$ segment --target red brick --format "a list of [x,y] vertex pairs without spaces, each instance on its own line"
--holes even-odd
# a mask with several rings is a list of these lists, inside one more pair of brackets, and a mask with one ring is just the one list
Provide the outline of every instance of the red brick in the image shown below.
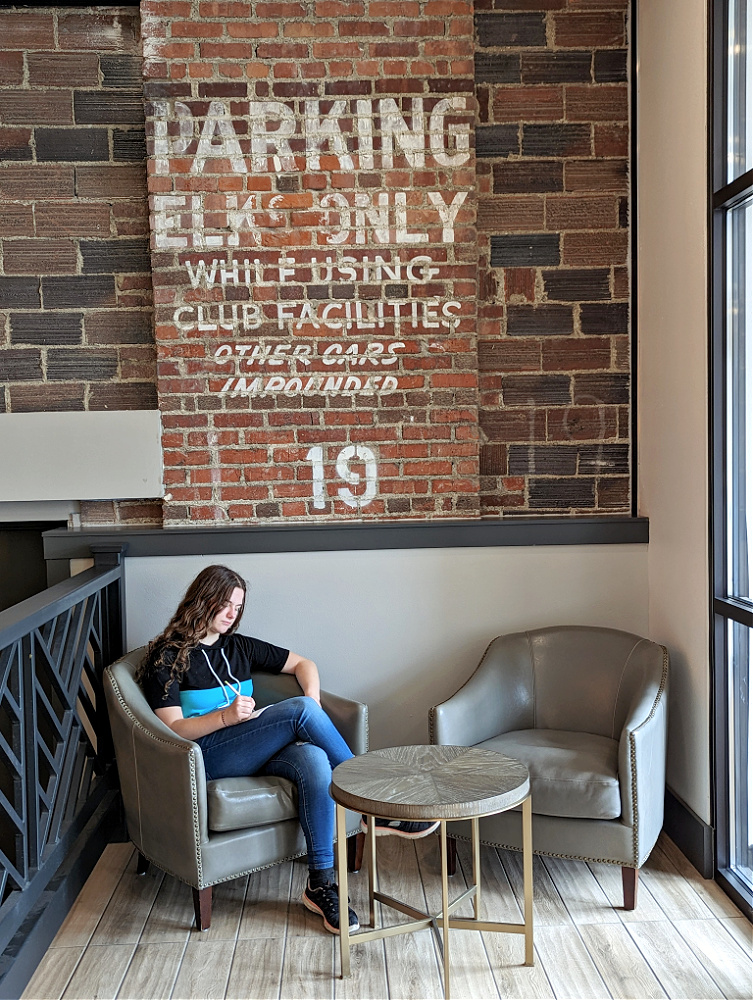
[[521,86],[511,85],[496,88],[493,103],[493,116],[495,122],[548,121],[555,122],[564,118],[564,96],[562,87],[532,86]]
[[626,44],[626,22],[625,15],[619,11],[602,10],[593,12],[577,13],[555,13],[553,17],[555,46],[580,48],[621,46]]
[[564,183],[566,191],[588,191],[601,193],[606,191],[623,192],[627,191],[627,162],[623,160],[578,160],[565,163],[565,179]]
[[[32,210],[32,206],[11,204],[5,203],[0,214],[0,237],[17,236],[34,236],[34,220]],[[0,320],[0,329],[3,324]]]
[[568,121],[584,121],[588,122],[605,121],[626,121],[628,110],[627,104],[628,94],[626,85],[600,85],[569,86],[565,87],[565,101],[566,117]]
[[97,55],[92,53],[37,52],[27,54],[30,86],[77,87],[99,87],[99,60]]
[[31,146],[32,128],[0,128],[0,161],[7,160],[13,161],[24,160],[31,160],[32,155]]
[[477,220],[478,228],[483,231],[498,234],[505,232],[518,231],[530,232],[544,229],[544,196],[518,196],[510,195],[479,199]]
[[[139,16],[137,11],[133,13],[128,12],[108,13],[101,9],[92,13],[69,13],[61,11],[58,15],[58,44],[60,49],[67,51],[81,49],[87,52],[98,51],[128,51],[137,54],[139,45]],[[52,44],[43,47],[51,48]]]
[[615,228],[617,224],[617,199],[613,196],[546,195],[546,228],[554,231]]
[[22,90],[0,90],[0,121],[9,124],[73,124],[73,106],[72,93],[38,90]]
[[76,166],[76,194],[83,198],[104,198],[125,199],[134,198],[143,199],[146,192],[146,176],[143,164],[130,166],[102,165],[94,166]]
[[26,166],[0,166],[0,197],[9,200],[25,200],[70,198],[74,196],[74,172],[72,167],[31,164]]
[[597,124],[594,128],[594,152],[597,157],[620,157],[627,158],[629,151],[629,130],[627,125],[601,125]]
[[12,51],[4,52],[0,51],[0,86],[14,86],[22,84],[24,71],[23,62],[23,53],[19,51]]
[[18,274],[75,274],[77,269],[77,253],[75,244],[70,240],[18,239],[11,239],[3,241],[3,260],[5,273],[9,275]]
[[0,11],[0,46],[4,48],[23,49],[23,50],[53,48],[55,44],[53,16],[51,10],[41,13],[36,13]]
[[101,203],[73,202],[59,202],[50,204],[41,202],[35,208],[36,233],[40,236],[108,236],[110,231],[110,209],[108,205]]
[[564,234],[563,243],[562,263],[569,266],[588,267],[615,264],[625,264],[628,256],[628,235],[625,230],[612,232],[570,233]]

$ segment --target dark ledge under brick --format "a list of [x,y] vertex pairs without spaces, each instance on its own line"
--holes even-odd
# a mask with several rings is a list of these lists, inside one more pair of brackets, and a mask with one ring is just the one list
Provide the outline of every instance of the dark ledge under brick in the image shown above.
[[363,551],[376,549],[612,544],[648,544],[649,519],[614,515],[601,517],[517,517],[509,519],[443,521],[439,522],[342,523],[332,524],[165,528],[113,529],[54,529],[43,534],[45,559],[65,559],[88,557],[94,546],[127,546],[127,557],[182,555],[227,555],[258,552]]

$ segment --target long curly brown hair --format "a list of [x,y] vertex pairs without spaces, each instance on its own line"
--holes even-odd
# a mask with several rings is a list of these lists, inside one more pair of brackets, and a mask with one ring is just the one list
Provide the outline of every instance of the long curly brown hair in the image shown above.
[[187,670],[189,653],[207,633],[213,619],[231,599],[234,588],[240,588],[244,593],[243,604],[234,622],[225,634],[230,635],[237,629],[245,607],[246,583],[236,572],[222,565],[212,565],[203,569],[191,583],[177,609],[163,632],[149,643],[146,656],[137,672],[136,679],[140,681],[164,666],[170,665],[170,676],[165,686],[165,690]]

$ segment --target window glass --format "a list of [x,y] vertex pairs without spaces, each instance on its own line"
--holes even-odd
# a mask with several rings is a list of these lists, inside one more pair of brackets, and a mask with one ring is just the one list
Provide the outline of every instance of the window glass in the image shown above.
[[753,196],[729,210],[727,216],[727,329],[728,365],[727,460],[728,596],[751,599],[750,559],[753,548]]
[[753,888],[753,789],[753,770],[750,766],[752,725],[750,692],[751,680],[751,629],[731,620],[728,624],[728,677],[730,737],[729,742],[729,853],[729,867],[749,886]]
[[749,0],[729,0],[728,89],[728,109],[727,180],[730,182],[753,167],[753,16]]

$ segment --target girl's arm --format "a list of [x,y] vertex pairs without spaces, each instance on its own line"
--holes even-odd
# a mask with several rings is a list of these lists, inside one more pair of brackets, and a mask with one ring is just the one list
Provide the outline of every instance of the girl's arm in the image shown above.
[[249,719],[255,708],[255,701],[253,697],[242,695],[238,695],[227,708],[218,709],[200,716],[185,718],[180,707],[176,706],[155,709],[155,714],[170,728],[178,735],[186,739],[194,740],[220,729],[234,725]]
[[281,672],[294,674],[304,694],[312,698],[320,705],[320,683],[318,670],[316,665],[313,661],[291,651]]

